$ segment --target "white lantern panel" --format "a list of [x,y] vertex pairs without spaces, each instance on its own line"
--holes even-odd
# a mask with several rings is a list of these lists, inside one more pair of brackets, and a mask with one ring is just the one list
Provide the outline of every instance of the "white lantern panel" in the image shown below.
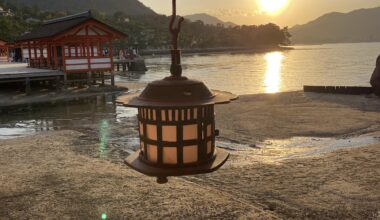
[[207,137],[211,137],[211,135],[212,129],[211,124],[207,126]]
[[147,119],[150,120],[151,120],[151,109],[147,109],[146,116]]
[[209,141],[207,143],[207,154],[213,153],[212,152],[212,143],[213,142]]
[[181,110],[181,116],[183,122],[185,119],[185,110],[183,110],[185,109]]
[[147,148],[147,153],[148,161],[153,162],[157,162],[157,146],[153,145],[148,145]]
[[145,109],[143,107],[141,110],[141,116],[142,118],[146,118],[145,115]]
[[166,120],[170,121],[173,121],[172,112],[172,110],[168,110],[168,119]]
[[179,121],[179,110],[175,110],[175,119],[173,120],[178,121]]
[[177,164],[177,148],[175,147],[164,147],[163,150],[163,163],[166,164]]
[[188,109],[187,112],[187,118],[186,116],[187,120],[191,120],[191,111],[193,111],[193,109]]
[[161,119],[162,121],[166,121],[167,120],[166,117],[165,110],[161,110]]
[[144,133],[143,124],[140,122],[139,121],[139,125],[140,135],[142,135],[143,137]]
[[157,127],[156,125],[152,125],[148,124],[147,127],[147,137],[151,140],[157,140]]
[[156,110],[153,109],[152,112],[152,118],[155,122],[156,120]]
[[184,125],[183,128],[183,140],[196,140],[198,136],[198,125],[196,124],[192,125]]
[[162,139],[163,141],[172,142],[176,142],[177,140],[177,127],[175,126],[162,126]]
[[185,164],[188,163],[194,163],[198,161],[198,147],[195,145],[191,146],[185,146],[183,149],[183,161]]

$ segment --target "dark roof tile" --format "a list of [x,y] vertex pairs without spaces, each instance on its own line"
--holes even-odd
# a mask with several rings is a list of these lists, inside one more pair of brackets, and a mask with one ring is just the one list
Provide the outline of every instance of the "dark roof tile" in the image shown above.
[[[44,22],[43,26],[38,27],[31,32],[23,35],[16,39],[16,41],[23,41],[36,39],[47,38],[52,37],[71,29],[84,22],[93,19],[101,23],[103,22],[101,22],[92,17],[91,11],[86,11],[88,12],[85,12],[73,15],[55,19]],[[110,26],[111,29],[120,33],[124,36],[125,34],[118,31],[111,27]]]

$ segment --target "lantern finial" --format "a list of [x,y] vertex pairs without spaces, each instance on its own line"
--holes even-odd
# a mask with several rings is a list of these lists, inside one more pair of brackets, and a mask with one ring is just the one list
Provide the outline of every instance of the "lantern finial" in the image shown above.
[[181,26],[185,18],[181,17],[180,17],[176,28],[174,25],[177,16],[176,9],[176,0],[172,0],[172,15],[169,27],[169,30],[172,36],[172,43],[171,56],[172,60],[170,72],[173,77],[181,77],[182,73],[181,58],[181,54],[179,49],[178,48],[178,40],[179,34],[181,30]]

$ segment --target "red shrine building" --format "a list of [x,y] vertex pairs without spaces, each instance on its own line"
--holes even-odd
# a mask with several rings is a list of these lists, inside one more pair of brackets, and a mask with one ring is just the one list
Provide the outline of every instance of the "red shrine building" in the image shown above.
[[16,40],[17,47],[21,48],[23,58],[28,60],[30,67],[34,68],[51,69],[64,71],[65,75],[73,73],[97,73],[112,72],[113,68],[113,41],[126,39],[127,35],[111,27],[96,19],[92,16],[91,11],[47,21],[41,26],[28,33],[21,36]]
[[7,43],[7,41],[0,39],[0,63],[8,62],[8,57],[9,51]]

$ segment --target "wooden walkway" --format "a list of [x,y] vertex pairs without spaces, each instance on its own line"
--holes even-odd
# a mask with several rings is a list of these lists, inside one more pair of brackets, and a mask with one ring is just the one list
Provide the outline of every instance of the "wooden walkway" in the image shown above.
[[0,83],[25,82],[25,90],[27,94],[31,92],[31,81],[56,81],[57,90],[59,90],[61,85],[64,80],[64,72],[59,71],[57,70],[43,69],[29,68],[26,63],[18,64],[0,64]]

